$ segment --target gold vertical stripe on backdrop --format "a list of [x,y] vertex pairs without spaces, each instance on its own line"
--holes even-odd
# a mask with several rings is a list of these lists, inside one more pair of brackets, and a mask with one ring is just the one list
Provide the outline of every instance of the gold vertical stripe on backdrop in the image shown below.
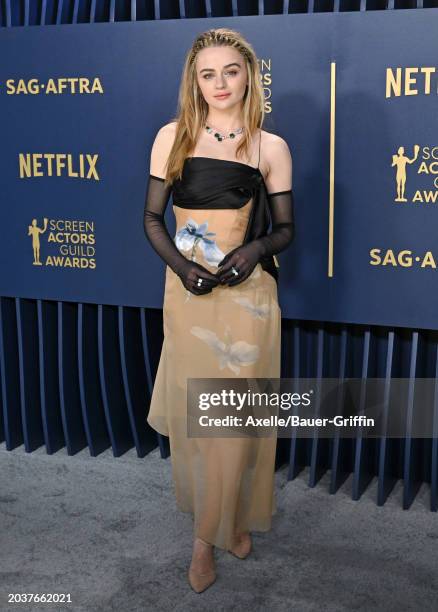
[[328,255],[328,276],[333,278],[333,251],[334,229],[334,171],[335,149],[335,107],[336,99],[335,95],[336,89],[336,62],[331,62],[331,69],[330,116],[330,175],[329,179],[330,183],[329,190],[329,232]]

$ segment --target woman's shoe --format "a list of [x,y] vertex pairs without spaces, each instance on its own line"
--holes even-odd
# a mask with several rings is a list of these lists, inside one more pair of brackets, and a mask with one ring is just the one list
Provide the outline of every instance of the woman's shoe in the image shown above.
[[[190,566],[188,573],[188,580],[191,587],[196,593],[201,593],[214,583],[216,579],[216,572],[214,568],[206,572],[199,572],[195,570]],[[196,539],[201,542],[206,546],[211,547],[212,545],[204,541],[200,538]]]
[[239,535],[235,537],[240,539],[233,547],[229,549],[229,552],[235,556],[240,559],[244,559],[250,554],[251,550],[252,543],[250,533],[244,533]]

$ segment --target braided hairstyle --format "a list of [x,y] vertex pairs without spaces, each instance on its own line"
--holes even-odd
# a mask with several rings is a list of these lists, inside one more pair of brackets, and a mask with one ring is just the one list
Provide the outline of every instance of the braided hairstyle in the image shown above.
[[214,46],[229,46],[234,48],[240,52],[249,64],[256,62],[256,55],[251,45],[247,42],[235,31],[224,28],[219,28],[217,29],[211,29],[199,35],[195,40],[189,54],[189,60],[191,64],[195,61],[197,53],[204,48]]

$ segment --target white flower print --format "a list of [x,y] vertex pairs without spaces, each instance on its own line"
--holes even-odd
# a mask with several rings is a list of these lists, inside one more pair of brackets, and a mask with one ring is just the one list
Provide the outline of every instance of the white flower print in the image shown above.
[[232,300],[239,304],[256,319],[260,319],[264,320],[268,318],[273,306],[268,303],[263,304],[259,305],[254,304],[249,298],[245,297],[236,297]]
[[259,356],[260,350],[258,345],[252,345],[243,340],[232,342],[229,325],[226,325],[225,341],[220,340],[216,333],[211,330],[197,326],[192,326],[190,332],[195,336],[202,340],[211,348],[218,359],[219,363],[219,367],[222,371],[226,367],[230,368],[237,376],[240,372],[241,366],[248,366],[254,364],[257,360]]
[[219,262],[226,256],[217,245],[214,239],[208,237],[215,236],[215,232],[207,232],[208,224],[208,220],[201,224],[196,223],[193,219],[189,218],[185,226],[176,233],[175,242],[178,249],[185,251],[192,249],[191,259],[196,262],[195,251],[198,246],[203,255],[206,262],[212,266],[217,267]]

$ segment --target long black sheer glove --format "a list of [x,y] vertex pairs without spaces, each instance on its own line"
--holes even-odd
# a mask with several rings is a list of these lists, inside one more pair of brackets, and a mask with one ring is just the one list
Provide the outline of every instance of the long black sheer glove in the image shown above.
[[[144,219],[143,223],[145,234],[154,249],[173,271],[178,275],[186,289],[196,295],[202,295],[211,292],[213,288],[219,284],[219,280],[205,268],[199,264],[188,259],[181,254],[171,237],[165,224],[164,215],[171,191],[171,185],[165,186],[164,179],[149,174],[149,178],[144,209]],[[198,278],[202,278],[202,285],[198,287]]]
[[[268,194],[272,225],[272,231],[267,235],[240,246],[227,253],[223,260],[218,265],[222,267],[216,275],[222,284],[233,286],[237,285],[246,280],[251,274],[255,267],[262,257],[274,255],[284,250],[293,240],[295,233],[295,224],[293,204],[293,194],[292,190]],[[236,276],[231,270],[233,266],[240,273]]]

